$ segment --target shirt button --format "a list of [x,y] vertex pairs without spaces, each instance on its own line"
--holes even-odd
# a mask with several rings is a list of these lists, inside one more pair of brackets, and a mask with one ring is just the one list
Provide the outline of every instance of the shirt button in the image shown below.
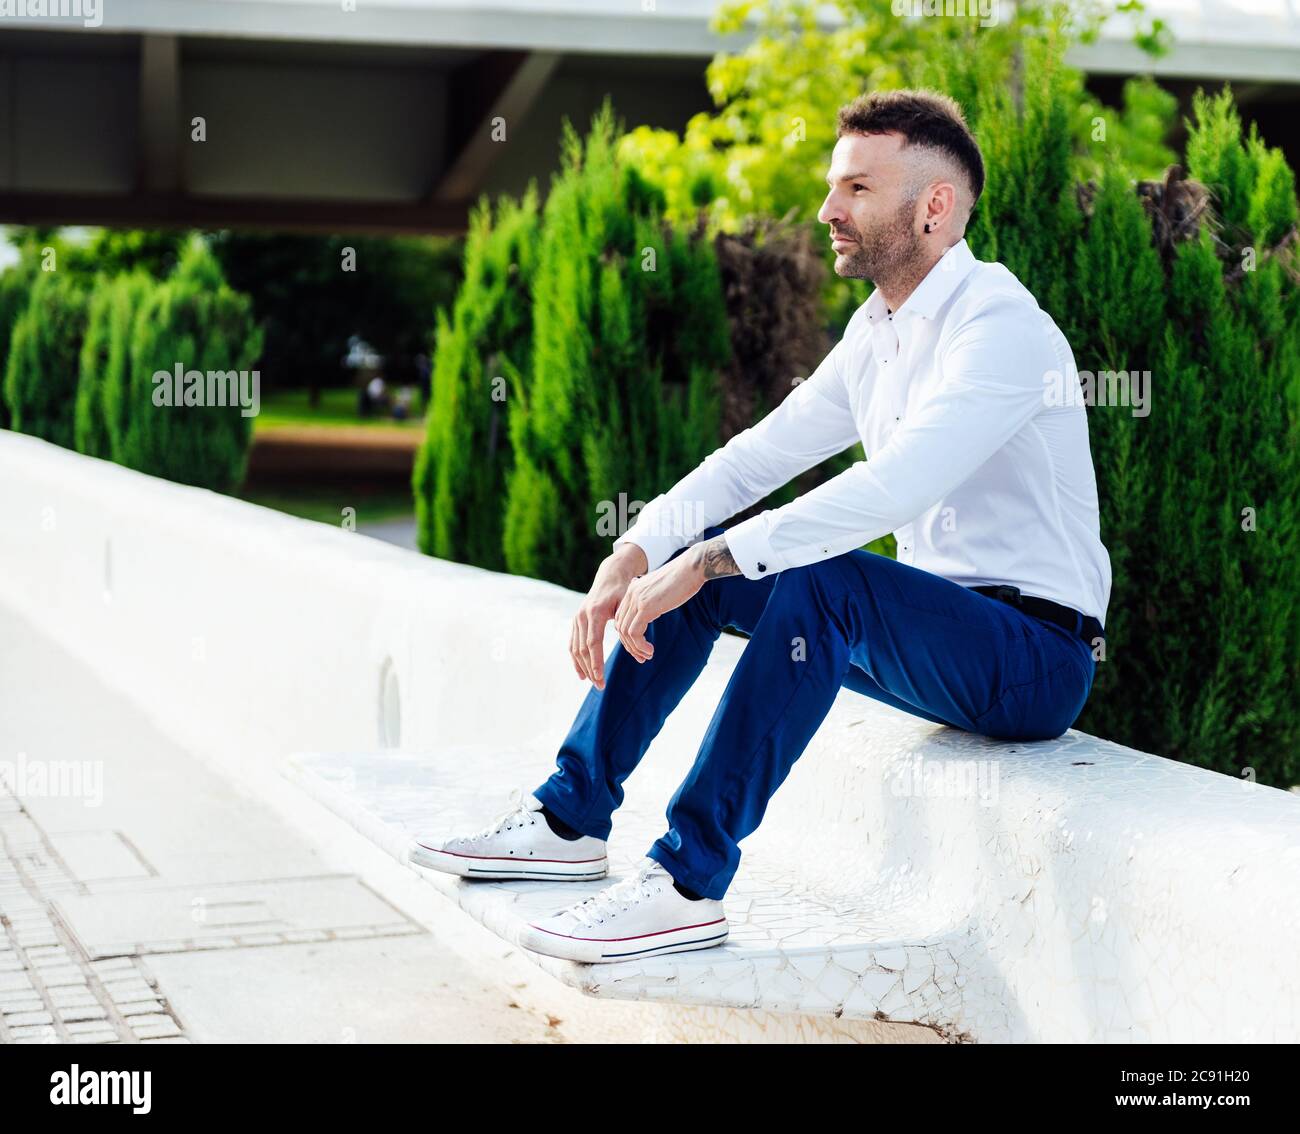
[[759,572],[766,572],[767,568],[765,563],[760,562],[756,564]]

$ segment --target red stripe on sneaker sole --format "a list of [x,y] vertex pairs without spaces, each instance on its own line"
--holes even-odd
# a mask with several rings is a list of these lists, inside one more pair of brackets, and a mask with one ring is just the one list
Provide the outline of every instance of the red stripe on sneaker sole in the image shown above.
[[635,941],[696,928],[705,928],[725,923],[725,917],[708,922],[682,926],[651,933],[619,938],[591,938],[562,934],[531,923],[530,927],[563,939],[606,944],[628,941]]
[[580,865],[585,863],[605,861],[606,856],[581,860],[559,860],[502,856],[472,855],[446,851],[441,849],[429,847],[416,843],[421,849],[434,854],[441,854],[457,858],[470,859],[478,861],[493,861],[508,862],[515,864],[552,863],[566,865]]

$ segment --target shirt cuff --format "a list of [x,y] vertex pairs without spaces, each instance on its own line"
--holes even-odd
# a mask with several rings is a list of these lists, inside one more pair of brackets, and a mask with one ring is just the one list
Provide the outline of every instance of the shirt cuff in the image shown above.
[[729,528],[724,533],[726,544],[733,558],[745,577],[754,580],[766,578],[784,569],[786,565],[772,548],[767,533],[766,518],[768,513],[764,512]]
[[646,573],[651,572],[668,560],[681,545],[681,541],[669,536],[658,536],[640,533],[630,530],[615,539],[612,546],[616,548],[626,544],[632,544],[642,549],[647,559]]

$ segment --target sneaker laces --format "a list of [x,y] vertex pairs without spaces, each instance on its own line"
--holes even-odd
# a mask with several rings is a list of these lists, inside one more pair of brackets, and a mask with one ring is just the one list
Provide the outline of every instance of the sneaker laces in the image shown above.
[[523,789],[516,787],[510,791],[510,803],[506,810],[479,832],[471,836],[472,840],[489,838],[497,834],[504,828],[516,825],[513,821],[520,820],[517,825],[522,826],[535,822],[524,798]]
[[654,872],[663,868],[654,860],[647,860],[647,864],[643,865],[636,873],[606,888],[597,894],[572,905],[566,912],[577,920],[583,928],[591,928],[627,908],[633,903],[652,896],[661,889],[660,879],[651,877]]

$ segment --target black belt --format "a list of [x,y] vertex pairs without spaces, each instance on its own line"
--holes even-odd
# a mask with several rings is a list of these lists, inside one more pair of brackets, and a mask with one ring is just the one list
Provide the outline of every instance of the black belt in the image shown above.
[[1007,603],[1034,617],[1049,621],[1075,633],[1091,646],[1100,638],[1104,639],[1104,630],[1100,622],[1093,616],[1086,616],[1074,609],[1039,597],[1022,595],[1018,587],[1008,585],[989,585],[969,588],[977,592]]

